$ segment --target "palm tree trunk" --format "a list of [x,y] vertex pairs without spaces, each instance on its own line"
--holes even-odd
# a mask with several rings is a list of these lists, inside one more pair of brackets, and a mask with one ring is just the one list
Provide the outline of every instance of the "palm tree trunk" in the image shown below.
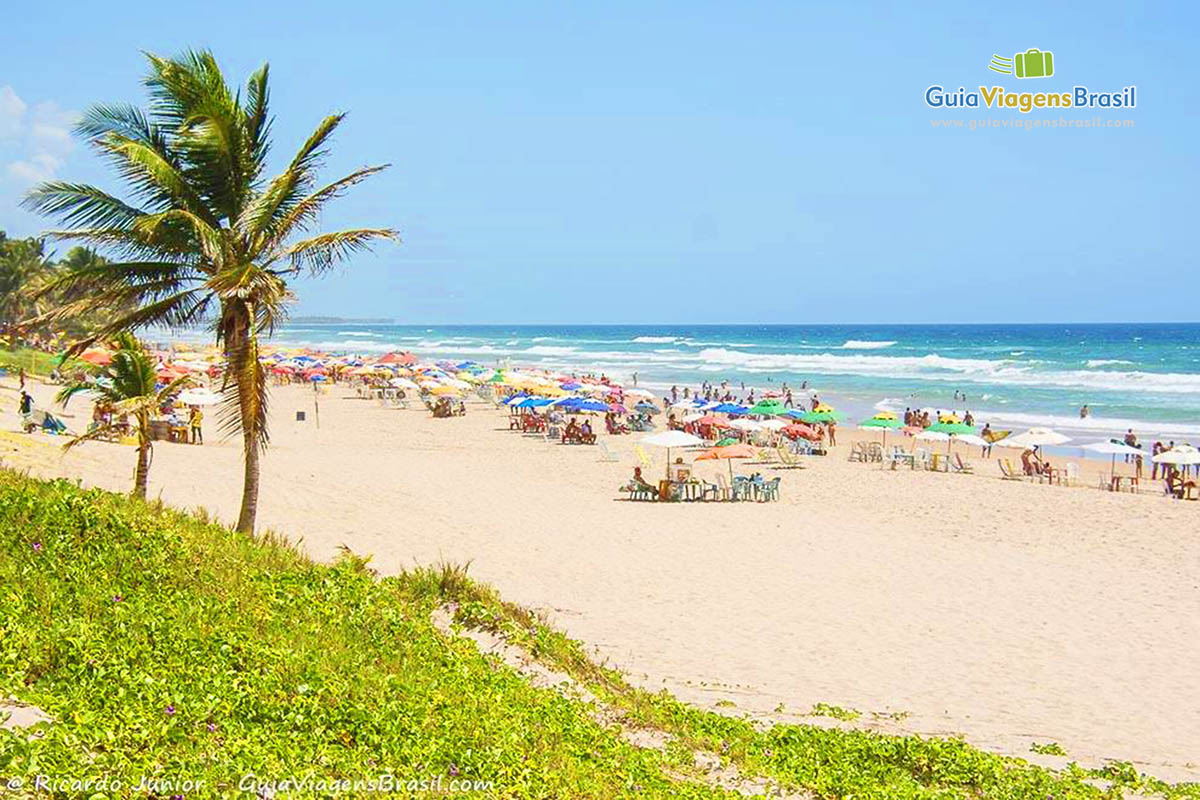
[[260,474],[259,460],[263,439],[263,427],[265,423],[262,392],[266,389],[261,385],[261,370],[258,362],[257,339],[253,326],[253,310],[244,300],[226,305],[223,323],[227,361],[236,387],[240,428],[242,433],[244,470],[242,499],[236,531],[253,534],[255,528]]
[[145,500],[147,493],[151,446],[149,423],[149,415],[141,412],[138,416],[139,431],[138,436],[138,453],[134,484],[133,495],[138,498]]
[[244,436],[244,464],[243,493],[236,531],[253,534],[255,527],[260,474],[259,463],[260,450],[256,437]]

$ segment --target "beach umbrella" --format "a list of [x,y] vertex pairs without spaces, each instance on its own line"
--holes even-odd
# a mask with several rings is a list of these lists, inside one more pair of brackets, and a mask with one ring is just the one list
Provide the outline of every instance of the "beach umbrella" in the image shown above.
[[666,472],[668,479],[670,472],[670,449],[674,447],[690,447],[704,444],[702,439],[686,432],[675,430],[669,430],[643,437],[641,443],[653,446],[666,448],[667,454],[667,468]]
[[577,402],[570,403],[571,397],[563,403],[563,406],[572,410],[591,412],[601,412],[608,411],[609,407],[603,402],[598,400],[587,398],[575,398]]
[[736,459],[757,458],[757,450],[749,445],[743,444],[732,444],[725,446],[717,446],[705,451],[696,457],[696,461],[705,460],[727,460],[729,463],[730,483],[733,483],[732,460]]
[[1031,447],[1035,448],[1048,445],[1058,445],[1070,441],[1071,437],[1056,432],[1049,428],[1035,427],[1017,435],[1004,438],[995,442],[996,446],[1020,448]]
[[698,422],[707,416],[698,411],[694,411],[683,416],[682,420],[686,423],[691,423]]
[[[1091,452],[1111,455],[1110,469],[1111,477],[1115,478],[1115,460],[1118,455],[1144,456],[1146,454],[1142,450],[1122,443],[1111,441],[1103,441],[1082,445],[1081,449]],[[1158,461],[1157,456],[1153,460]]]
[[705,413],[696,422],[702,425],[718,425],[723,424],[727,421],[710,413]]
[[655,404],[645,401],[640,401],[634,406],[634,410],[640,413],[651,415],[656,415],[662,412],[660,410]]
[[405,389],[416,390],[420,388],[417,383],[407,378],[401,377],[395,377],[388,380],[389,385],[395,388],[401,388]]
[[825,404],[819,404],[816,408],[811,411],[801,414],[798,418],[805,423],[814,424],[837,422],[841,420],[843,415]]
[[653,393],[647,390],[636,388],[624,390],[624,394],[631,396],[650,398],[654,397]]
[[779,431],[788,426],[784,421],[777,419],[769,419],[759,423],[761,428],[774,431]]
[[733,437],[726,437],[717,441],[714,446],[717,447],[723,447],[732,445],[740,443],[738,439]]
[[749,431],[753,431],[760,430],[762,426],[760,422],[744,419],[737,419],[729,423],[729,427],[735,428],[740,430]]
[[783,428],[780,432],[792,439],[800,438],[804,438],[810,441],[819,441],[822,435],[814,428],[808,425],[793,423]]
[[620,403],[613,402],[608,405],[609,410],[616,414],[623,415],[628,413],[626,408]]
[[713,412],[724,413],[734,415],[743,415],[749,412],[749,408],[745,406],[729,403],[721,403],[711,409]]
[[1170,449],[1152,457],[1153,463],[1168,464],[1176,466],[1200,465],[1200,452],[1195,447],[1185,444],[1179,444]]
[[787,410],[778,400],[772,399],[765,399],[760,401],[749,409],[747,413],[751,415],[764,416],[777,416],[784,415]]
[[112,359],[112,355],[109,351],[102,348],[89,348],[80,355],[79,359],[97,366],[105,366],[111,363]]
[[858,428],[870,430],[877,429],[882,430],[882,442],[881,446],[886,447],[886,438],[888,430],[895,430],[903,427],[903,423],[894,412],[887,411],[881,412],[866,420],[861,421]]
[[183,391],[179,396],[179,401],[189,406],[193,405],[198,406],[214,405],[222,401],[222,396],[219,394],[208,389],[200,388],[191,388]]
[[957,421],[944,420],[927,427],[926,431],[936,432],[954,435],[975,435],[976,431],[974,427],[966,425]]

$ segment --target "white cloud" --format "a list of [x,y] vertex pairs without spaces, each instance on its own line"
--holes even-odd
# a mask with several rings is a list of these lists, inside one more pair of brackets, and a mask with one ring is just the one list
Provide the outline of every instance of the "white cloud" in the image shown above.
[[23,188],[38,182],[53,179],[75,146],[70,131],[79,116],[76,112],[64,110],[52,101],[42,101],[30,108],[11,86],[0,87],[0,161],[4,163],[3,174]]
[[11,87],[7,85],[0,87],[0,140],[18,137],[21,133],[23,118],[27,106]]

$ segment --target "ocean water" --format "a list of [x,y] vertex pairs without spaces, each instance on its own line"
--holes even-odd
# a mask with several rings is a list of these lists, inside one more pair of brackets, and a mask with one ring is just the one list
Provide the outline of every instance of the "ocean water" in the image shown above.
[[[1121,433],[1132,426],[1143,439],[1200,440],[1200,323],[1165,324],[661,326],[413,326],[363,323],[295,324],[277,330],[276,343],[367,354],[402,348],[433,359],[471,359],[490,365],[527,366],[577,372],[601,372],[629,382],[636,372],[639,385],[660,390],[728,380],[735,387],[776,388],[784,382],[795,388],[805,381],[825,399],[853,414],[869,415],[874,409],[914,407],[965,410],[1001,429],[1048,425],[1083,440]],[[1092,416],[1081,420],[1077,410],[1086,402]],[[955,392],[965,393],[966,401],[955,400]]]

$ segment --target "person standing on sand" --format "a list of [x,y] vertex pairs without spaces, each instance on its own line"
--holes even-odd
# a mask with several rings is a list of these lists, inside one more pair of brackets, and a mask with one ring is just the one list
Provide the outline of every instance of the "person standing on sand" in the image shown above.
[[[1130,428],[1124,438],[1124,442],[1127,446],[1136,448],[1138,446],[1137,442],[1137,438],[1132,429]],[[1132,457],[1131,455],[1125,455],[1125,462],[1129,463]]]
[[19,389],[23,391],[26,385],[26,375],[25,371],[22,366],[19,370]]
[[203,444],[202,426],[203,414],[198,406],[192,405],[189,410],[189,418],[190,440],[191,444]]
[[981,432],[981,437],[988,443],[983,447],[981,449],[981,457],[986,458],[990,457],[992,448],[992,444],[990,423],[985,423],[985,425]]

